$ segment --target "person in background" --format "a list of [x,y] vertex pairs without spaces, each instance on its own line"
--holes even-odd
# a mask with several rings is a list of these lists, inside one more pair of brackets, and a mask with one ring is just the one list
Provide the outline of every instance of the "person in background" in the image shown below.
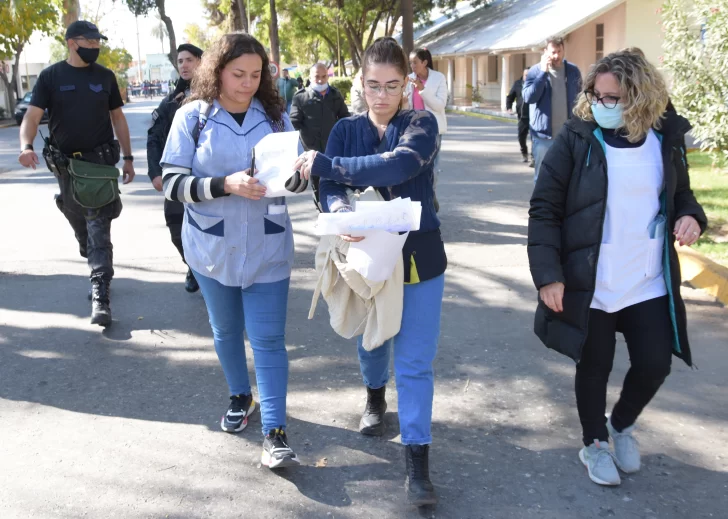
[[514,101],[516,102],[516,113],[518,117],[518,140],[522,154],[523,162],[529,162],[527,139],[529,131],[529,109],[528,105],[524,103],[522,93],[524,82],[530,69],[526,68],[523,72],[523,76],[514,82],[506,100],[506,108],[509,113],[513,113],[512,109]]
[[[680,294],[681,276],[679,259],[675,245],[692,246],[707,226],[706,215],[691,191],[684,137],[691,124],[674,112],[666,111],[668,96],[666,85],[658,70],[638,54],[617,52],[600,59],[585,78],[585,88],[574,109],[574,117],[567,121],[542,163],[542,169],[533,192],[529,214],[528,251],[531,272],[539,297],[534,330],[544,344],[576,360],[576,404],[582,428],[584,446],[578,454],[591,480],[600,485],[620,485],[619,470],[630,474],[640,470],[641,458],[634,432],[638,418],[670,373],[672,354],[692,365],[685,306]],[[617,331],[624,334],[631,364],[612,414],[605,417],[608,379],[613,365]]]
[[[437,119],[430,111],[400,110],[402,95],[407,83],[408,63],[406,55],[394,38],[379,38],[366,50],[362,59],[364,90],[369,111],[340,121],[334,126],[325,154],[315,151],[305,152],[295,165],[304,177],[318,174],[321,178],[321,201],[324,212],[351,211],[347,190],[376,187],[385,200],[400,197],[422,202],[421,228],[408,234],[402,253],[405,269],[403,310],[400,333],[379,347],[367,352],[358,339],[358,355],[367,395],[367,404],[360,423],[360,433],[380,437],[384,431],[384,415],[387,408],[385,393],[389,375],[390,360],[393,354],[398,396],[401,442],[404,446],[406,476],[405,487],[409,503],[418,506],[435,504],[437,498],[429,473],[429,449],[432,441],[431,424],[434,383],[433,363],[437,350],[447,260],[433,199],[433,171],[438,133]],[[361,238],[342,237],[347,241],[360,242]]]
[[[311,68],[310,75],[312,81],[311,86],[299,92],[294,96],[293,104],[290,114],[292,124],[295,129],[300,131],[301,139],[306,150],[325,151],[328,139],[332,129],[337,121],[350,116],[344,97],[337,89],[328,84],[328,69],[324,64],[318,63]],[[319,209],[319,177],[315,176],[311,179],[314,201]]]
[[277,81],[277,86],[280,96],[285,103],[287,113],[290,113],[293,98],[298,89],[298,83],[295,79],[290,77],[288,69],[283,69],[281,77]]
[[254,354],[264,439],[261,464],[272,469],[298,465],[300,461],[288,444],[285,426],[288,373],[288,359],[285,344],[285,329],[290,277],[294,254],[293,234],[285,198],[264,198],[266,190],[253,175],[251,149],[264,137],[274,132],[293,130],[270,73],[268,56],[263,46],[249,34],[234,33],[222,36],[206,52],[192,82],[192,95],[175,115],[161,161],[163,169],[163,188],[166,198],[186,204],[182,233],[186,260],[198,282],[207,307],[216,351],[229,387],[230,404],[220,423],[222,429],[228,433],[242,432],[255,408],[247,367],[244,338],[246,331]]
[[[124,184],[130,183],[135,177],[129,127],[122,109],[123,103],[115,74],[97,63],[101,39],[107,39],[94,24],[82,20],[71,23],[67,28],[65,38],[69,53],[68,58],[45,69],[40,73],[20,129],[21,152],[19,158],[21,165],[35,169],[39,161],[33,145],[44,110],[48,110],[50,139],[44,150],[44,159],[58,180],[60,192],[56,197],[56,204],[73,229],[82,257],[86,258],[91,272],[91,323],[104,327],[111,326],[110,284],[114,275],[111,224],[122,212],[122,203],[119,197],[97,209],[82,207],[76,197],[69,171],[68,159],[114,167],[122,154]],[[61,156],[48,160],[54,153],[49,146],[54,147]]]
[[552,37],[546,41],[540,63],[530,68],[525,80],[522,94],[524,103],[530,104],[530,128],[533,141],[532,152],[535,159],[535,172],[534,181],[538,179],[541,163],[546,153],[553,143],[555,138],[565,123],[572,115],[573,108],[582,84],[581,73],[577,66],[564,60],[564,40],[560,37]]
[[298,91],[302,90],[304,87],[303,77],[299,76],[296,78]]
[[[179,108],[190,95],[190,85],[195,72],[201,61],[203,50],[191,44],[187,43],[180,45],[177,49],[178,56],[177,60],[180,77],[173,92],[161,102],[157,109],[152,113],[152,126],[148,129],[147,151],[148,174],[155,189],[160,192],[163,188],[162,169],[160,163],[169,132],[176,113]],[[184,262],[184,249],[182,241],[182,227],[184,215],[184,205],[180,202],[164,198],[164,217],[170,233],[171,240]],[[185,291],[192,293],[197,292],[199,287],[191,269],[189,267],[185,280]]]
[[[442,137],[447,131],[447,119],[445,110],[447,105],[448,95],[447,81],[445,75],[435,70],[432,57],[430,51],[424,48],[417,48],[410,54],[409,63],[412,71],[406,88],[407,105],[410,109],[419,110],[427,110],[435,116],[438,126],[437,149],[434,166],[434,182],[436,187],[439,175],[439,154],[441,147]],[[439,212],[439,204],[435,193],[434,205]]]
[[363,90],[362,75],[362,70],[361,68],[354,78],[350,92],[351,105],[352,111],[355,114],[366,112],[368,108]]

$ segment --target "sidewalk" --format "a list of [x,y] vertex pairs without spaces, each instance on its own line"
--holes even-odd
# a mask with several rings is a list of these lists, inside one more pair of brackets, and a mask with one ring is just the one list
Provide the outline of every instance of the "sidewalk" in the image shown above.
[[[329,328],[325,304],[320,304],[313,322],[306,319],[315,282],[312,202],[306,197],[289,199],[297,249],[288,310],[287,344],[290,361],[288,438],[304,463],[299,469],[275,473],[259,467],[261,439],[259,413],[240,436],[221,433],[218,420],[227,407],[226,387],[213,348],[203,298],[183,292],[184,267],[169,240],[161,210],[162,200],[144,175],[142,152],[134,184],[123,188],[125,211],[114,224],[116,275],[113,285],[114,326],[104,333],[88,324],[87,269],[74,247],[73,235],[51,202],[56,182],[47,172],[10,171],[0,176],[0,218],[5,222],[0,274],[0,512],[2,519],[74,517],[173,518],[231,517],[321,518],[570,519],[619,517],[661,519],[723,518],[728,507],[728,387],[728,311],[699,290],[684,288],[697,371],[676,360],[667,382],[641,420],[638,434],[645,458],[642,473],[624,478],[620,488],[606,489],[590,483],[579,461],[580,431],[573,396],[573,362],[543,347],[532,333],[535,296],[525,251],[528,200],[532,186],[532,170],[520,162],[515,125],[452,115],[444,141],[438,194],[449,261],[436,380],[431,470],[441,501],[435,511],[418,512],[404,505],[403,454],[398,439],[395,383],[389,382],[388,434],[382,439],[364,438],[356,431],[365,400],[353,343],[339,338]],[[152,105],[140,103],[127,111],[136,147],[140,147]],[[615,402],[629,359],[620,339],[608,402]],[[23,211],[33,199],[32,212]]]

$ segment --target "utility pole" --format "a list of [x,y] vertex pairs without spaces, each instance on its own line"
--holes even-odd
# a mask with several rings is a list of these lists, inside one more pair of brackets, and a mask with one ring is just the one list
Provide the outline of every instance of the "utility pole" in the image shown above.
[[139,28],[138,23],[138,15],[135,15],[136,27],[137,36],[138,56],[138,73],[139,83],[143,82],[142,81],[141,55],[140,46]]
[[336,25],[337,23],[337,56],[338,76],[342,78],[341,69],[341,59],[340,36],[340,27],[339,18],[340,14],[337,9]]
[[413,0],[401,0],[402,20],[402,45],[406,55],[409,57],[414,48],[413,33],[414,16],[413,7]]

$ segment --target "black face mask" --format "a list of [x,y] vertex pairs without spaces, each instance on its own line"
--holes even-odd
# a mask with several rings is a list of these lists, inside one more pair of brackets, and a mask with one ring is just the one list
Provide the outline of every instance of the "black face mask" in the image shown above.
[[97,61],[99,55],[100,49],[96,48],[85,48],[80,46],[76,51],[81,59],[86,63],[89,64],[93,63]]

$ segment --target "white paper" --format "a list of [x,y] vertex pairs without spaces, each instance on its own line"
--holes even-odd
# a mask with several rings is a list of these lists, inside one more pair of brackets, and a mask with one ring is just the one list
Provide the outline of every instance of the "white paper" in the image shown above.
[[265,197],[293,196],[297,194],[285,189],[285,184],[294,174],[292,167],[299,155],[299,132],[277,132],[268,134],[255,145],[255,165],[258,172],[255,176],[267,189]]
[[355,212],[323,213],[319,214],[316,227],[316,234],[320,236],[327,235],[349,234],[359,236],[368,231],[407,232],[418,229],[421,216],[421,204],[412,201],[408,198],[404,199],[399,198],[388,202],[357,202]]
[[286,205],[282,204],[278,205],[279,204],[269,204],[268,207],[268,215],[272,215],[283,214],[286,212]]
[[366,238],[359,242],[351,243],[346,257],[348,266],[352,268],[368,280],[376,282],[382,282],[387,280],[391,277],[397,263],[402,258],[402,249],[409,233],[400,234],[383,231],[368,231],[361,233]]

